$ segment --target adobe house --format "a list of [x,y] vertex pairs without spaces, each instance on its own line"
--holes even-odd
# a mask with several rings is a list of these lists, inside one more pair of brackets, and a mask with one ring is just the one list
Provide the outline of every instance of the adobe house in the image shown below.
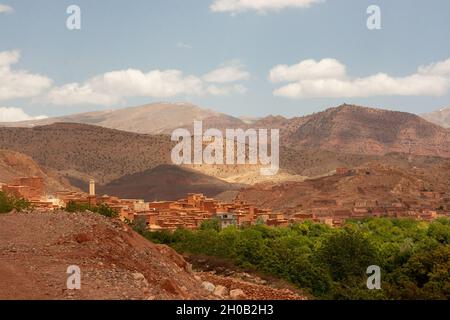
[[221,213],[217,213],[216,216],[219,219],[221,226],[222,229],[233,225],[236,226],[237,223],[236,218],[234,213],[222,212]]

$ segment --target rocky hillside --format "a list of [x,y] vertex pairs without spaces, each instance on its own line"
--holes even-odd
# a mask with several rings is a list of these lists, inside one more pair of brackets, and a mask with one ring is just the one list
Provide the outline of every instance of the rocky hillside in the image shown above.
[[32,128],[0,128],[0,148],[16,151],[30,156],[40,165],[54,169],[61,175],[87,181],[92,178],[101,183],[106,183],[125,175],[143,171],[161,164],[169,163],[172,146],[169,136],[161,135],[145,135],[82,124],[57,123],[52,125]]
[[282,210],[291,208],[304,209],[322,206],[313,202],[318,200],[329,201],[334,201],[342,207],[351,208],[356,200],[374,200],[389,203],[393,202],[400,198],[405,201],[417,201],[420,197],[420,190],[432,190],[444,192],[450,188],[450,160],[434,162],[430,160],[429,162],[422,162],[423,166],[419,167],[412,164],[408,166],[399,161],[398,166],[384,165],[378,161],[366,164],[358,168],[358,172],[349,176],[333,175],[320,177],[303,181],[278,183],[261,183],[241,190],[237,197],[241,200],[256,204],[257,206],[270,208],[274,210]]
[[71,189],[72,187],[66,178],[58,176],[53,170],[46,168],[45,169],[41,167],[29,156],[16,152],[8,150],[0,150],[0,182],[7,183],[11,183],[15,178],[29,176],[27,177],[36,176],[44,178],[45,185],[47,193],[52,193],[59,190]]
[[[88,213],[72,214],[60,212],[59,213],[15,214],[0,215],[0,250],[1,254],[0,265],[0,299],[199,299],[209,297],[208,292],[202,288],[201,281],[197,280],[184,259],[171,249],[165,246],[154,245],[117,220],[111,220],[96,214]],[[66,270],[71,265],[79,266],[81,270],[81,290],[69,291],[66,286],[67,277]]]
[[286,130],[281,132],[284,143],[288,146],[293,147],[314,148],[352,154],[381,155],[393,152],[399,152],[433,156],[450,157],[450,131],[427,121],[411,113],[398,112],[347,105],[334,108],[299,119],[291,120],[301,124],[291,126]]

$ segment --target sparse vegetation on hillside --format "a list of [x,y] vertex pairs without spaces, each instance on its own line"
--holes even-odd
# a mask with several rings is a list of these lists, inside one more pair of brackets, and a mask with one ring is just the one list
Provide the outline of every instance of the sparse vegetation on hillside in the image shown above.
[[168,163],[172,146],[170,136],[160,135],[144,135],[87,125],[68,123],[59,123],[48,126],[31,128],[0,128],[0,148],[17,151],[32,157],[39,165],[56,170],[59,174],[86,181],[93,177],[100,184],[106,183],[125,175],[143,171],[161,164]]
[[[261,225],[240,229],[231,227],[218,231],[213,224],[203,227],[196,231],[178,230],[172,233],[165,231],[152,233],[143,231],[143,235],[153,242],[168,244],[180,252],[212,256],[226,259],[240,266],[286,279],[320,299],[450,299],[450,220],[442,219],[429,223],[410,220],[369,219],[362,222],[349,222],[344,228],[334,229],[322,224],[306,223],[293,225],[288,228],[271,228]],[[366,285],[367,277],[366,272],[369,265],[377,265],[381,267],[382,290],[368,290]]]

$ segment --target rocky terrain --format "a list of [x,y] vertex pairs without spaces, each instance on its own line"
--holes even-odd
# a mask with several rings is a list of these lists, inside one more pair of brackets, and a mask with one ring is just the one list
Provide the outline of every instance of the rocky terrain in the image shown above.
[[69,182],[68,180],[60,176],[52,170],[48,168],[44,168],[40,166],[29,156],[16,152],[8,150],[0,150],[0,182],[7,183],[13,182],[15,178],[25,176],[39,176],[44,178],[46,192],[51,193],[59,190],[72,189],[74,188]]
[[237,196],[241,200],[249,202],[261,207],[270,208],[274,210],[301,209],[319,207],[314,201],[333,201],[344,208],[351,208],[354,202],[360,200],[375,200],[390,203],[400,198],[405,201],[414,201],[419,198],[421,190],[447,191],[450,187],[450,161],[446,161],[434,167],[424,168],[417,167],[406,169],[384,165],[377,162],[372,163],[356,168],[357,173],[343,176],[339,175],[332,175],[295,182],[271,183],[261,183],[241,190]]
[[[23,214],[17,213],[0,215],[0,284],[0,298],[5,299],[170,299],[176,298],[181,299],[208,298],[208,293],[203,290],[200,282],[195,279],[188,264],[181,257],[168,247],[154,245],[135,233],[131,229],[120,222],[90,213],[71,214],[59,212],[57,213],[39,213]],[[81,290],[68,291],[66,285],[67,276],[66,271],[71,264],[81,267],[82,285]]]
[[289,126],[288,130],[281,131],[282,139],[285,145],[295,148],[302,147],[314,148],[352,154],[383,155],[392,152],[410,153],[420,155],[450,157],[450,131],[427,121],[414,114],[362,107],[350,105],[344,105],[298,119],[293,119],[294,123],[300,121],[300,125]]
[[[232,279],[226,280],[205,274],[192,272],[192,266],[173,250],[166,246],[153,244],[133,231],[129,227],[118,220],[109,219],[93,213],[76,213],[57,212],[53,213],[12,213],[0,215],[0,299],[71,300],[99,299],[104,300],[117,299],[121,300],[188,299],[218,299],[303,298],[289,291],[275,289],[268,286],[251,284],[244,281],[235,284]],[[67,290],[67,268],[74,265],[81,269],[81,290]]]
[[263,280],[254,277],[248,274],[245,274],[245,280],[241,277],[236,276],[232,277],[227,277],[216,274],[213,272],[199,272],[198,275],[203,281],[203,286],[217,297],[222,298],[236,300],[245,300],[249,299],[254,300],[306,300],[307,298],[299,293],[289,289],[280,289],[267,286]]
[[81,124],[58,123],[53,125],[31,128],[0,128],[0,148],[16,151],[28,155],[40,165],[53,169],[61,175],[87,181],[92,177],[99,183],[106,183],[125,175],[143,171],[161,164],[169,163],[172,146],[169,135],[145,135]]

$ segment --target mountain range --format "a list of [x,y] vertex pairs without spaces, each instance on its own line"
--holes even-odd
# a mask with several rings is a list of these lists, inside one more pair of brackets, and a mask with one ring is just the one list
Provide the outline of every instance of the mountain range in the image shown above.
[[[57,118],[5,124],[0,128],[0,149],[8,150],[24,156],[35,162],[44,172],[48,172],[77,188],[84,189],[88,180],[92,178],[98,182],[100,191],[125,197],[152,199],[175,199],[188,192],[202,192],[212,196],[248,185],[263,182],[301,181],[313,177],[328,175],[338,167],[353,167],[376,161],[408,168],[413,164],[422,167],[439,163],[441,159],[450,158],[450,130],[429,122],[414,114],[369,108],[351,105],[343,105],[310,115],[288,119],[280,116],[273,116],[257,119],[240,119],[187,104],[152,104],[144,106],[110,111],[101,111]],[[279,176],[263,178],[259,173],[259,165],[232,166],[224,165],[190,165],[174,168],[169,155],[175,143],[171,141],[170,134],[176,127],[192,128],[193,120],[204,120],[204,128],[257,128],[280,129],[280,172]]]
[[17,127],[33,127],[53,124],[56,123],[76,123],[94,125],[112,129],[144,134],[153,134],[170,133],[176,128],[192,127],[194,120],[202,120],[207,126],[221,129],[229,127],[241,126],[245,124],[243,120],[214,111],[198,107],[188,103],[177,103],[173,104],[165,103],[155,103],[146,105],[113,110],[99,111],[49,118],[11,123],[1,123],[0,126]]
[[[156,103],[147,105],[122,109],[77,114],[68,116],[12,123],[4,123],[0,125],[6,127],[22,127],[29,128],[63,122],[93,125],[111,129],[144,134],[170,134],[177,128],[192,128],[194,120],[203,120],[203,129],[210,128],[216,128],[222,130],[229,128],[257,128],[280,129],[282,146],[293,148],[303,147],[357,154],[375,154],[380,155],[392,152],[412,153],[425,155],[450,156],[449,135],[449,129],[443,128],[450,115],[450,108],[445,109],[420,117],[411,113],[399,112],[349,105],[343,105],[310,115],[288,119],[280,116],[269,116],[264,118],[246,119],[241,119],[185,103],[172,104],[164,103]],[[441,122],[441,126],[425,121],[424,118],[436,122]]]

